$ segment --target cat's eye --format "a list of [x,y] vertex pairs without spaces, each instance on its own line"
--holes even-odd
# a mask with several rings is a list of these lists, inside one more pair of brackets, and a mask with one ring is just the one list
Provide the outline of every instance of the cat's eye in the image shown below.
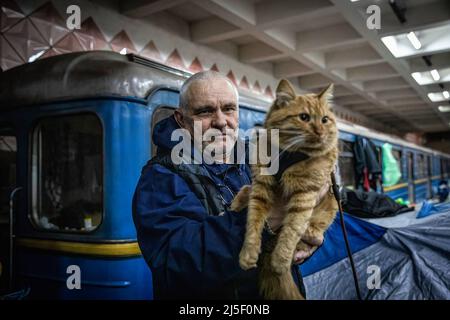
[[322,121],[323,124],[327,123],[329,119],[328,116],[324,116],[321,121]]
[[308,122],[310,119],[310,115],[306,113],[301,113],[300,116],[299,116],[302,121]]

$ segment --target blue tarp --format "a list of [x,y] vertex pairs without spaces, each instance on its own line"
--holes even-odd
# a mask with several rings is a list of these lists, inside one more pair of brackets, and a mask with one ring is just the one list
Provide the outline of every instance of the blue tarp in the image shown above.
[[[346,215],[345,219],[359,280],[359,286],[364,299],[450,299],[450,204],[439,204],[433,206],[433,215],[414,224],[398,228],[383,228],[371,223]],[[327,232],[325,243],[310,260],[304,263],[301,268],[304,273],[304,280],[308,299],[356,299],[356,294],[350,266],[346,253],[338,218]],[[373,281],[377,276],[379,285],[373,286]],[[374,274],[372,270],[378,270],[378,275]]]
[[[313,256],[301,265],[302,276],[307,276],[323,269],[347,257],[344,240],[340,223],[340,217],[338,214],[335,220],[325,234],[325,240],[323,245],[317,250]],[[378,241],[382,237],[386,231],[386,229],[377,225],[359,219],[348,214],[344,213],[344,219],[350,245],[353,253],[357,252],[364,249]]]

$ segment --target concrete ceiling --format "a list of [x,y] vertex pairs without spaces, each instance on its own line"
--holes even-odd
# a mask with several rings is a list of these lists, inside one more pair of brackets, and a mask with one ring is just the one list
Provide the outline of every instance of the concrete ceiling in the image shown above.
[[[450,90],[450,0],[420,0],[396,1],[406,3],[406,22],[401,23],[390,6],[388,0],[361,0],[354,2],[347,0],[155,0],[127,0],[120,3],[122,13],[137,18],[142,18],[163,13],[173,15],[188,22],[192,41],[217,48],[224,43],[235,46],[241,62],[251,64],[269,64],[276,78],[287,78],[305,91],[318,91],[332,81],[336,86],[336,104],[394,128],[400,133],[413,132],[437,132],[449,130],[450,112],[439,112],[439,106],[449,106],[449,100],[441,93]],[[369,16],[366,12],[368,5],[377,4],[381,10],[381,30],[368,30],[366,23]],[[411,31],[415,32],[423,45],[421,49],[415,49],[405,35]],[[383,43],[382,38],[395,42],[398,52],[394,52]],[[438,70],[441,79],[435,81],[429,74],[432,69]],[[413,78],[412,73],[421,73],[420,84]],[[432,65],[425,64],[424,55]]]

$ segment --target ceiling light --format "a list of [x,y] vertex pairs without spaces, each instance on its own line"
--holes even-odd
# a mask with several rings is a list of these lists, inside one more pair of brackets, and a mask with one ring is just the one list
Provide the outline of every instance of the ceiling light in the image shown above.
[[434,81],[438,81],[440,80],[440,76],[439,72],[435,69],[430,71],[431,75],[434,80]]
[[127,53],[127,48],[122,48],[124,49],[121,49],[119,53],[123,55],[126,55]]
[[411,74],[412,76],[418,84],[421,84],[422,82],[422,74],[419,72],[415,72]]
[[407,34],[407,37],[415,49],[418,50],[422,47],[422,45],[417,36],[413,31],[412,31]]
[[446,99],[443,99],[443,94],[440,92],[436,92],[432,93],[428,93],[428,96],[431,101],[434,102],[444,101]]
[[385,36],[387,37],[382,37],[381,39],[384,44],[396,58],[399,55],[398,50],[397,39],[393,36]]
[[440,112],[450,112],[450,106],[439,106],[438,108]]
[[450,95],[448,91],[445,91],[441,94],[443,94],[444,98],[449,99],[450,97]]

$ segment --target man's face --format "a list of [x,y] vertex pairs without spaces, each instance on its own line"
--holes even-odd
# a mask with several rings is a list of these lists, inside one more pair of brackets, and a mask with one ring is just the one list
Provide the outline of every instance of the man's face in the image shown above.
[[[194,122],[197,126],[201,126],[203,137],[207,141],[202,141],[203,151],[208,146],[217,150],[230,150],[234,145],[237,139],[238,117],[238,109],[236,93],[231,83],[223,79],[214,79],[210,80],[200,80],[192,83],[187,92],[188,102],[188,109],[181,112],[176,112],[175,116],[182,127],[188,130],[193,137],[197,139],[194,133]],[[221,133],[213,138],[209,133],[214,131],[209,129],[215,129]]]

